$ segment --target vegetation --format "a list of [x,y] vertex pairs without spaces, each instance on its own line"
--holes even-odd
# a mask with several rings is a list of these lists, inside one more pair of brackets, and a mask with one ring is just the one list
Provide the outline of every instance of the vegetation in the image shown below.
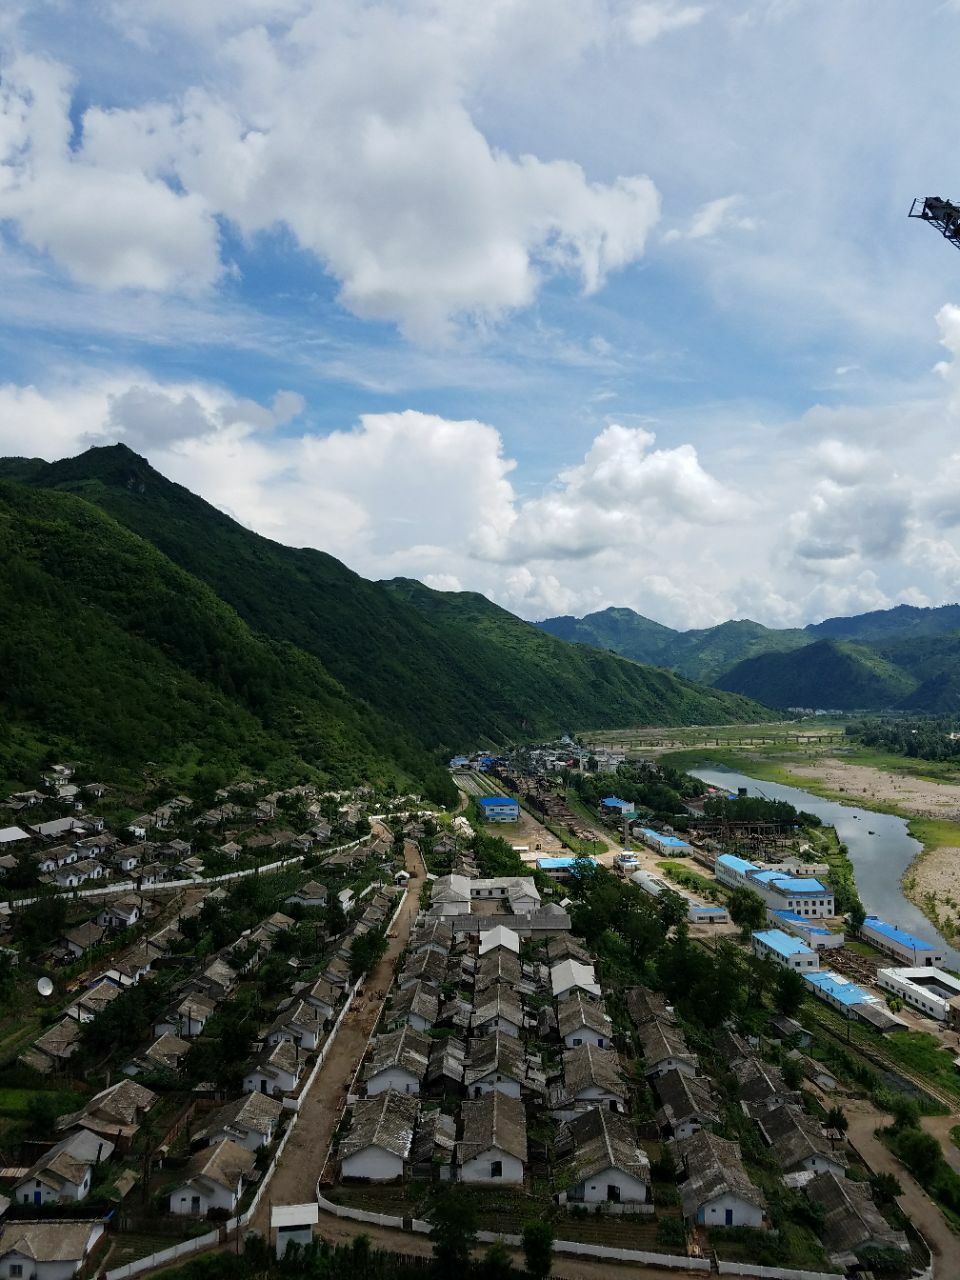
[[916,682],[905,672],[874,651],[865,647],[833,639],[821,641],[787,653],[765,653],[742,661],[721,676],[717,682],[719,687],[756,698],[771,706],[829,708],[844,710],[893,707],[914,690]]
[[762,717],[763,710],[746,701],[606,654],[563,644],[476,595],[434,593],[416,583],[371,584],[320,551],[282,547],[245,529],[180,486],[168,482],[128,449],[118,444],[53,464],[8,458],[0,469],[0,593],[0,661],[6,677],[0,711],[0,776],[24,779],[50,750],[84,759],[114,774],[159,762],[187,782],[201,759],[232,774],[240,766],[339,781],[413,779],[436,799],[452,800],[452,787],[439,759],[464,742],[504,743],[581,724],[722,722]]

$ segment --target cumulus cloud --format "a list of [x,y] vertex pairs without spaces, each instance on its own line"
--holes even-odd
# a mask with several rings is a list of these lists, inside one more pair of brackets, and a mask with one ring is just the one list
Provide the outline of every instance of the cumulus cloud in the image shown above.
[[626,26],[631,39],[637,44],[643,46],[651,43],[667,33],[695,25],[701,21],[707,11],[707,7],[699,5],[684,5],[674,0],[643,0],[633,6],[627,18]]
[[544,281],[556,273],[573,276],[587,295],[641,256],[659,213],[659,194],[650,178],[632,173],[594,182],[575,161],[509,153],[490,144],[470,113],[471,57],[504,37],[495,24],[467,23],[456,5],[451,13],[378,3],[356,9],[251,2],[238,6],[182,5],[163,16],[156,6],[112,6],[141,40],[161,16],[218,37],[208,48],[214,62],[204,84],[132,108],[88,106],[72,138],[70,76],[63,66],[24,56],[13,63],[0,104],[0,213],[30,246],[50,254],[78,280],[107,288],[179,289],[209,287],[222,272],[218,219],[226,220],[247,239],[283,227],[338,280],[340,301],[361,318],[394,322],[419,340],[443,339],[460,319],[492,321],[532,303]]

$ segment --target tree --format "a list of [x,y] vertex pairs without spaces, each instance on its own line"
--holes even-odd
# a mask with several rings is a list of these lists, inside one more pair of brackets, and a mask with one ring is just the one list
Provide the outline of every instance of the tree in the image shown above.
[[877,1172],[871,1178],[871,1185],[877,1199],[882,1203],[889,1204],[902,1194],[902,1187],[895,1175],[888,1172]]
[[928,1186],[940,1172],[944,1162],[942,1151],[939,1143],[934,1136],[918,1129],[906,1129],[896,1135],[895,1151],[922,1186]]
[[856,934],[861,930],[866,917],[866,913],[862,903],[857,896],[850,906],[847,914],[852,929]]
[[501,1241],[495,1241],[488,1246],[479,1270],[481,1280],[510,1280],[517,1276],[507,1247]]
[[803,1072],[801,1064],[798,1059],[788,1057],[783,1061],[781,1069],[784,1080],[787,1085],[790,1089],[795,1091],[800,1089],[803,1078]]
[[434,1274],[441,1280],[461,1280],[469,1273],[472,1251],[476,1243],[476,1213],[473,1201],[458,1186],[446,1190],[437,1197],[429,1211],[433,1225],[429,1237],[433,1244]]
[[774,991],[774,1003],[778,1011],[784,1015],[793,1018],[800,1010],[806,995],[807,985],[800,973],[795,970],[781,966],[778,971]]
[[526,1269],[533,1280],[547,1280],[551,1273],[554,1232],[552,1224],[542,1219],[525,1224],[522,1235],[523,1247]]
[[729,896],[727,905],[731,920],[740,927],[742,934],[746,937],[752,930],[761,929],[766,920],[766,906],[762,898],[752,890],[741,886],[734,889]]
[[843,1134],[847,1132],[849,1125],[848,1119],[845,1113],[841,1107],[834,1105],[828,1111],[826,1117],[826,1126]]
[[54,1097],[50,1093],[36,1092],[28,1100],[25,1116],[28,1138],[41,1141],[50,1138],[54,1135],[59,1111]]
[[898,1130],[918,1127],[920,1114],[918,1105],[915,1099],[902,1093],[893,1094],[891,1104],[894,1120],[894,1128]]
[[666,887],[657,899],[657,905],[660,917],[666,930],[675,927],[687,919],[687,903],[679,892]]

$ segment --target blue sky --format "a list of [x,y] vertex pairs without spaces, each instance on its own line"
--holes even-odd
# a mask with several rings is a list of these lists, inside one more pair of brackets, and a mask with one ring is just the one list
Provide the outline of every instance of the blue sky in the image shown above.
[[52,458],[120,439],[245,523],[281,541],[324,548],[369,577],[415,576],[443,589],[479,589],[528,618],[625,604],[678,627],[748,615],[779,626],[906,601],[931,605],[958,598],[960,568],[957,435],[960,255],[906,213],[914,194],[960,195],[954,157],[960,4],[935,0],[575,0],[328,2],[311,0],[33,0],[0,15],[0,449]]

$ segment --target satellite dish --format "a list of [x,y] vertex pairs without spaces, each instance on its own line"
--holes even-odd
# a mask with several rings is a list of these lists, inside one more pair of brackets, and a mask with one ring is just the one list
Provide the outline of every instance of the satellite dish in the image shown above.
[[50,978],[44,976],[39,979],[37,983],[37,991],[40,996],[44,997],[48,997],[54,993],[54,984]]

